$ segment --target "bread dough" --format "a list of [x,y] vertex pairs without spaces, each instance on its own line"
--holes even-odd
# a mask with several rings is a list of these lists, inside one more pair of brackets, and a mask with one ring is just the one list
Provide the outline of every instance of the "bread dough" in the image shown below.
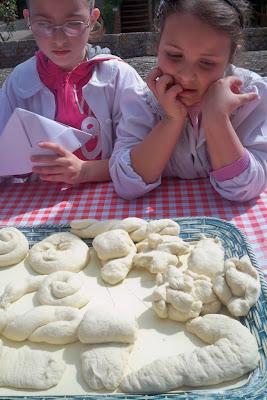
[[106,232],[99,235],[93,240],[92,244],[97,253],[99,259],[103,261],[107,261],[111,259],[124,257],[128,255],[129,253],[135,246],[133,242],[129,236],[128,233],[121,229],[118,229]]
[[136,252],[136,247],[134,243],[131,239],[128,233],[120,229],[114,229],[114,230],[102,233],[93,240],[92,244],[97,253],[102,265],[101,272],[101,276],[103,280],[111,284],[116,284],[125,278],[132,267],[133,258]]
[[177,266],[178,262],[178,258],[174,255],[163,251],[155,250],[150,251],[138,253],[133,257],[133,267],[143,268],[147,269],[150,273],[154,274],[161,273],[165,272],[167,268],[171,265]]
[[186,254],[190,252],[191,247],[189,243],[187,243],[177,236],[165,235],[161,235],[157,233],[154,233],[149,235],[146,239],[136,244],[137,249],[138,253],[142,252],[146,252],[152,250],[157,250],[162,251],[179,256]]
[[158,233],[161,235],[172,235],[177,236],[180,232],[180,228],[178,223],[170,219],[151,220],[147,221],[143,219],[134,217],[129,217],[122,220],[106,220],[102,221],[94,219],[75,220],[70,223],[72,233],[82,238],[94,238],[98,235],[107,231],[117,229],[121,229],[129,233],[130,237],[135,243],[145,239],[152,233]]
[[82,353],[81,357],[83,377],[91,389],[96,390],[107,389],[105,390],[114,391],[120,384],[129,361],[130,354],[132,347],[131,345],[120,343],[107,343],[105,344],[95,344],[94,346],[90,346],[87,350]]
[[35,307],[23,314],[11,318],[8,313],[0,315],[0,328],[2,331],[2,335],[11,340],[16,341],[23,341],[27,339],[33,342],[43,342],[53,344],[65,344],[75,342],[77,339],[77,330],[83,315],[81,311],[71,307],[55,306],[43,306],[45,305]]
[[257,270],[253,266],[248,256],[243,256],[241,259],[233,258],[228,259],[225,263],[225,270],[223,275],[219,275],[215,280],[214,285],[214,291],[233,316],[243,316],[247,315],[251,307],[255,305],[260,295],[261,286]]
[[0,386],[8,387],[12,387],[20,389],[26,389],[45,390],[58,384],[62,378],[66,365],[53,354],[42,350],[32,350],[25,346],[19,349],[11,349],[3,345],[3,343],[0,339],[0,363],[1,367],[0,372]]
[[37,276],[29,275],[29,276],[21,279],[17,281],[13,281],[6,285],[4,289],[3,293],[0,297],[0,306],[1,308],[5,308],[9,307],[10,304],[18,300],[23,296],[28,293],[29,293],[33,292],[37,290],[44,279],[44,277],[42,276]]
[[27,259],[34,270],[40,274],[49,274],[56,271],[66,270],[67,271],[77,272],[83,269],[89,263],[89,249],[85,242],[76,236],[68,232],[61,232],[53,234],[36,244],[31,248]]
[[38,300],[40,304],[47,305],[64,306],[68,306],[77,308],[81,308],[89,302],[90,298],[90,294],[86,285],[86,278],[78,274],[67,271],[57,271],[47,276],[43,281],[38,290],[36,295]]
[[186,329],[190,332],[198,337],[210,345],[200,348],[198,348],[188,354],[184,353],[177,355],[164,358],[158,359],[135,372],[131,373],[124,378],[120,386],[123,392],[136,393],[164,393],[178,388],[185,385],[192,386],[201,386],[212,385],[235,379],[252,370],[257,366],[259,357],[256,339],[245,326],[238,321],[224,315],[216,314],[209,314],[202,317],[198,317],[186,323]]
[[188,269],[198,274],[202,274],[208,276],[213,282],[218,274],[223,273],[224,267],[224,250],[222,244],[218,238],[208,238],[204,237],[198,241],[195,246],[192,250],[189,256],[188,261]]
[[181,322],[184,322],[201,314],[214,313],[218,313],[221,307],[221,303],[216,296],[213,290],[213,286],[211,280],[207,276],[199,275],[187,270],[183,271],[171,265],[164,274],[159,274],[157,277],[157,281],[161,283],[154,291],[152,295],[152,307],[160,318],[167,318]]
[[110,260],[106,262],[102,262],[103,267],[101,269],[101,276],[104,281],[112,285],[116,284],[120,282],[125,279],[131,269],[133,265],[133,257],[134,257],[136,253],[136,249],[135,247],[130,250],[130,251],[128,255],[124,257],[111,260]]
[[1,229],[0,230],[0,267],[5,267],[13,265],[18,263],[23,260],[26,256],[29,250],[29,245],[28,241],[22,232],[20,232],[17,228],[11,227],[6,227]]
[[137,332],[137,323],[135,317],[128,308],[121,306],[114,306],[113,304],[105,303],[95,303],[91,302],[87,308],[86,312],[78,330],[78,334],[79,340],[83,343],[91,343],[89,344],[98,343],[117,342],[124,343],[132,343],[136,340]]

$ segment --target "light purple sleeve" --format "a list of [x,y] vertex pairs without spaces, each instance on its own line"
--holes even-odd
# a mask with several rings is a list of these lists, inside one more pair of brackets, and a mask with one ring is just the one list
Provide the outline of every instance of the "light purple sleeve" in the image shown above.
[[[119,196],[125,199],[132,199],[143,195],[160,185],[161,178],[152,184],[146,184],[138,174],[134,170],[131,165],[130,150],[138,143],[140,143],[158,121],[159,117],[152,109],[147,100],[148,90],[144,82],[134,70],[128,66],[128,72],[121,71],[121,77],[122,79],[118,78],[116,94],[114,102],[114,108],[121,111],[118,120],[118,124],[116,128],[116,139],[114,149],[109,163],[110,173],[114,186],[115,190]],[[125,69],[126,65],[121,68]]]
[[[245,88],[244,92],[254,92],[258,93],[259,98],[239,108],[232,118],[232,124],[238,135],[242,144],[246,150],[246,155],[235,165],[230,166],[223,171],[214,172],[210,174],[210,181],[216,191],[224,198],[235,201],[248,201],[258,196],[263,192],[267,185],[267,78],[259,78],[258,80],[254,80]],[[236,168],[235,172],[232,167]]]

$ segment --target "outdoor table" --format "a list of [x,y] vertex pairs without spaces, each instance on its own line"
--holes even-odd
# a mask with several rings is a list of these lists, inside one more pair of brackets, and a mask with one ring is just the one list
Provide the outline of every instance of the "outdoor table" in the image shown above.
[[246,202],[235,202],[224,199],[216,193],[207,179],[191,180],[179,180],[175,178],[164,178],[160,187],[141,198],[131,201],[123,200],[116,195],[111,182],[101,183],[88,183],[66,188],[61,184],[42,182],[0,185],[0,226],[35,226],[41,224],[66,224],[75,219],[93,218],[98,219],[120,219],[128,217],[138,217],[146,219],[151,219],[204,216],[218,218],[229,221],[242,230],[246,236],[256,257],[259,266],[267,277],[267,189],[259,198]]

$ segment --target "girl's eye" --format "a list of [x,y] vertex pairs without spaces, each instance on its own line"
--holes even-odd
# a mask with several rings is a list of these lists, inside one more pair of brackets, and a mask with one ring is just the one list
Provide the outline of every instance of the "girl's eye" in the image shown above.
[[200,61],[201,66],[205,68],[211,68],[215,66],[215,63],[210,61],[209,61],[204,60]]
[[181,54],[177,54],[167,53],[168,58],[169,58],[173,60],[179,60],[183,57],[182,56]]

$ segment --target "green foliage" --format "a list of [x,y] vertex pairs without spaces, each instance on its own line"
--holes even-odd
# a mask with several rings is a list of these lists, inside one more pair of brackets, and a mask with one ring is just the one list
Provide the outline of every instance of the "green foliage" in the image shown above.
[[0,20],[4,22],[6,25],[7,38],[3,33],[0,32],[0,36],[1,40],[8,40],[12,34],[12,32],[14,29],[14,23],[16,19],[17,15],[17,11],[16,0],[0,0]]
[[102,11],[102,15],[104,20],[104,25],[106,29],[107,33],[113,33],[114,31],[114,18],[116,10],[121,4],[123,0],[104,0],[103,5]]

